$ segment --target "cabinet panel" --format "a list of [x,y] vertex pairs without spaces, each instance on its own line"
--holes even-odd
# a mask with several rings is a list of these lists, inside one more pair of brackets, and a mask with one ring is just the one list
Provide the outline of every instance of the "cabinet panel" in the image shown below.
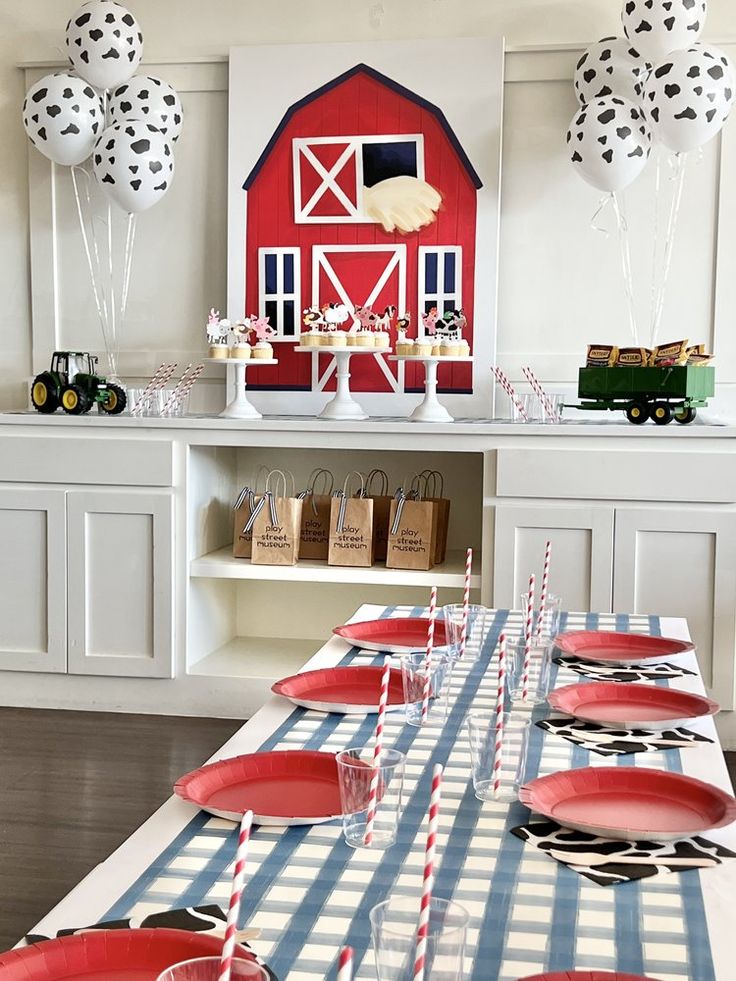
[[563,610],[609,612],[611,607],[613,526],[613,509],[604,507],[586,507],[551,504],[546,506],[503,504],[495,508],[494,607],[519,607],[521,592],[527,588],[529,573],[534,572],[540,580],[546,539],[552,541],[552,560],[550,574],[550,591],[562,596]]
[[66,668],[65,532],[65,496],[62,490],[0,488],[0,670],[63,672]]
[[172,515],[170,495],[79,491],[68,494],[68,527],[69,673],[146,677],[171,677],[173,670],[172,601]]
[[171,486],[173,469],[171,442],[164,440],[139,440],[90,436],[80,438],[65,436],[61,442],[57,437],[28,436],[0,436],[0,479],[9,481],[54,484],[91,484],[132,486]]
[[734,708],[734,659],[736,655],[736,514],[702,509],[653,509],[620,509],[616,511],[614,598],[614,611],[687,618],[691,635],[697,646],[698,658],[704,681],[724,709]]

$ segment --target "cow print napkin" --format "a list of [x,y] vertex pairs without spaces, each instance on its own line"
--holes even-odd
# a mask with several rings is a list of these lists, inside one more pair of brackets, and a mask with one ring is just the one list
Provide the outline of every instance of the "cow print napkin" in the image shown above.
[[[88,927],[64,929],[57,932],[56,937],[62,937],[95,930],[133,929],[142,928],[162,928],[177,929],[223,937],[226,923],[226,915],[219,906],[213,904],[201,906],[168,910],[152,913],[140,918],[127,918],[118,920],[104,921]],[[263,961],[257,956],[248,943],[239,940],[240,945],[253,953],[257,961],[267,972],[273,981],[278,981],[277,977]],[[25,937],[26,944],[32,944],[51,939],[45,935],[30,934]]]
[[[537,821],[511,829],[512,834],[544,851],[554,850],[569,853],[569,860],[561,863],[601,886],[618,884],[675,872],[692,871],[694,867],[668,864],[667,859],[680,858],[693,858],[702,859],[705,867],[721,864],[723,859],[736,857],[736,853],[701,836],[660,844],[647,840],[631,842],[615,840],[565,828],[553,821]],[[611,861],[604,864],[592,866],[576,865],[575,853],[595,853],[611,857]],[[626,856],[651,857],[651,864],[629,864],[615,860]]]
[[589,663],[572,658],[558,656],[552,659],[555,664],[570,670],[581,676],[597,680],[620,682],[634,682],[695,676],[696,672],[690,670],[668,662],[644,666],[638,665],[622,666],[615,666]]
[[[585,722],[567,717],[553,717],[536,722],[539,728],[564,738],[573,744],[605,756],[615,756],[643,752],[656,752],[668,749],[684,749],[702,744],[712,744],[712,739],[685,728],[675,728],[659,731],[643,729],[614,729],[598,724]],[[676,742],[680,745],[669,745]]]

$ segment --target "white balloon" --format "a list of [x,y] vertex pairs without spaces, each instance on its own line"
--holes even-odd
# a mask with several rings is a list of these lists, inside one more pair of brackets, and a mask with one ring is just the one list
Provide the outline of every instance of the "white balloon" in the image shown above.
[[651,132],[641,109],[629,100],[616,96],[610,96],[592,102],[578,110],[571,122],[567,135],[568,150],[574,167],[585,180],[596,188],[609,192],[622,190],[638,177],[646,164],[651,148]]
[[685,152],[701,146],[718,134],[728,117],[734,98],[735,82],[733,65],[727,56],[719,49],[711,45],[696,44],[687,50],[674,52],[654,69],[645,86],[644,109],[655,136],[671,150]]
[[77,72],[98,89],[114,88],[132,76],[139,64],[142,56],[143,38],[138,22],[129,10],[113,0],[91,0],[79,8],[71,17],[66,27],[66,44],[68,57]]
[[707,12],[707,0],[625,0],[622,12],[622,21],[625,35],[643,57],[655,64],[672,51],[686,49],[699,39],[703,29]]
[[170,143],[162,132],[151,124],[143,120],[128,120],[110,125],[101,135],[94,149],[93,162],[94,173],[101,187],[110,198],[128,213],[135,213],[148,209],[159,201],[169,189],[174,175],[174,158]]
[[181,132],[183,116],[181,102],[177,93],[169,83],[155,76],[143,75],[136,75],[127,82],[116,88],[110,95],[108,106],[111,120],[115,122],[127,119],[144,119],[150,122],[163,132],[170,141],[175,142]]
[[577,63],[574,78],[575,91],[581,104],[586,104],[595,99],[613,95],[619,95],[637,103],[641,97],[644,82],[651,65],[643,59],[627,39],[618,37],[605,38],[589,47]]
[[43,155],[58,164],[70,166],[79,164],[88,158],[92,152],[98,135],[104,125],[104,113],[100,96],[85,80],[67,73],[61,72],[43,77],[30,88],[23,103],[22,112],[23,123],[30,141]]

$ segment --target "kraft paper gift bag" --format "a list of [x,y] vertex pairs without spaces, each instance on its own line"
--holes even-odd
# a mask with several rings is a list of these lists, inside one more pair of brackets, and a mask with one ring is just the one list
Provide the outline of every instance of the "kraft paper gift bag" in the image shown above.
[[[313,471],[308,478],[306,490],[297,495],[303,500],[301,520],[299,559],[328,560],[331,505],[334,480],[332,473],[327,469],[318,468]],[[319,482],[322,489],[317,493],[315,486]]]
[[437,525],[437,507],[433,502],[420,499],[416,491],[411,491],[408,497],[401,487],[392,502],[390,516],[391,522],[389,534],[386,566],[390,568],[425,570],[433,569],[436,547]]
[[[373,501],[365,496],[365,483],[361,474],[353,471],[346,479],[342,490],[336,491],[332,498],[331,509],[328,564],[332,565],[356,567],[370,567],[373,563]],[[353,477],[360,479],[360,489],[355,496],[350,496],[349,486]]]
[[302,500],[296,497],[293,492],[288,496],[286,477],[282,471],[271,471],[266,482],[266,492],[258,502],[246,526],[246,530],[252,530],[252,563],[268,565],[294,565],[298,562],[302,506]]
[[233,557],[238,558],[250,559],[252,551],[252,531],[246,531],[246,526],[255,507],[263,492],[262,488],[259,492],[259,486],[268,474],[268,468],[264,465],[260,465],[256,471],[255,478],[252,483],[243,487],[238,496],[233,506],[234,521],[233,526]]
[[431,501],[437,505],[438,519],[437,534],[435,554],[435,564],[443,563],[446,557],[449,527],[450,507],[451,503],[449,499],[444,496],[444,479],[442,474],[435,470],[426,470],[419,475],[424,481],[424,499]]
[[[373,502],[373,534],[374,562],[385,562],[387,553],[391,503],[393,499],[388,493],[388,477],[385,471],[377,468],[370,471],[366,478],[366,494]],[[377,478],[380,482],[380,490],[378,494],[372,493],[372,485]]]

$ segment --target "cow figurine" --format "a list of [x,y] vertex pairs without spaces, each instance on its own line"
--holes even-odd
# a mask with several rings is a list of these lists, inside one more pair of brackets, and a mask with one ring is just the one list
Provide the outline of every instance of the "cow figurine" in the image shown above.
[[385,309],[381,317],[377,319],[376,325],[379,330],[389,333],[392,319],[396,316],[397,310],[396,306],[390,305],[385,308]]
[[325,325],[325,322],[322,311],[316,307],[311,307],[304,310],[302,316],[302,320],[304,325],[309,328]]

